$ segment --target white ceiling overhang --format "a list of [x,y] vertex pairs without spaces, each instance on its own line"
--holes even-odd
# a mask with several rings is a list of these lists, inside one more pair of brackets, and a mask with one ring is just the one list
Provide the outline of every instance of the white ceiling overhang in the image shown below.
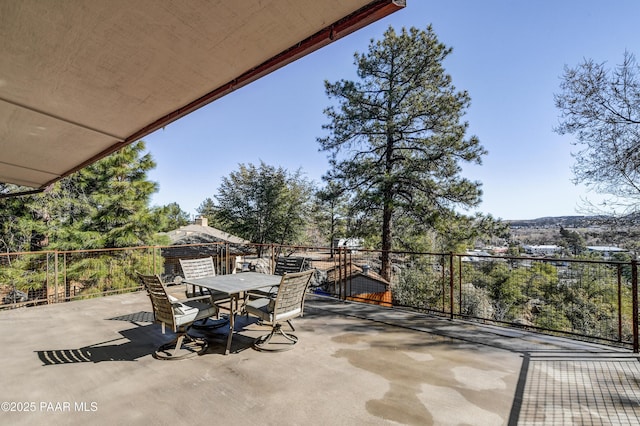
[[21,0],[0,2],[0,182],[41,189],[199,108],[329,43],[404,7],[405,0],[245,0],[239,1],[217,0],[68,0],[64,1]]

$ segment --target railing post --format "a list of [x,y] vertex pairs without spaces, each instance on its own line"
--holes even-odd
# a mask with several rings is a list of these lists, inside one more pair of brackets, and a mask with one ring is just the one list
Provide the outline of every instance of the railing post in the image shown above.
[[353,273],[353,253],[351,249],[349,249],[345,248],[345,258],[348,259],[349,270],[348,271],[347,281],[345,284],[345,301],[346,299],[346,294],[351,295],[353,291],[352,283]]
[[338,298],[339,300],[343,300],[344,292],[343,285],[344,287],[344,270],[342,249],[338,248],[337,254],[338,260],[337,276],[337,280],[338,288],[337,286]]
[[336,279],[337,287],[338,299],[342,301],[342,293],[343,279],[342,252],[340,247],[338,247],[337,250],[337,260],[338,258],[337,266],[337,270],[336,268],[337,274]]
[[156,246],[154,246],[150,249],[152,249],[152,262],[153,274],[155,274],[157,273],[156,268]]
[[458,300],[459,308],[458,312],[461,317],[462,315],[462,296],[463,298],[462,289],[462,272],[463,274],[462,268],[462,264],[461,257],[457,256],[458,263],[459,277],[459,296]]
[[442,275],[441,280],[441,284],[442,302],[441,311],[444,315],[445,312],[446,300],[446,291],[445,287],[446,275],[446,267],[445,254],[441,254],[441,273]]
[[55,300],[57,304],[59,301],[59,293],[58,266],[58,262],[59,260],[58,253],[57,249],[54,253],[54,279],[55,295],[56,293]]
[[[343,273],[343,285],[342,283],[343,291],[342,289],[343,296],[343,300],[347,300],[348,295],[347,290],[347,285],[349,278],[347,274],[348,257],[347,256],[347,249],[345,246],[343,249],[343,260],[344,264]],[[350,269],[350,264],[349,267]]]
[[64,252],[62,257],[63,277],[62,282],[64,286],[65,290],[65,301],[67,301],[71,300],[71,290],[67,285],[67,254],[68,253]]
[[633,316],[632,322],[633,332],[633,353],[639,353],[638,319],[638,279],[637,260],[633,259],[631,263],[632,275],[632,306]]
[[617,293],[618,301],[617,299],[618,304],[617,308],[618,314],[618,342],[622,342],[622,265],[619,264],[617,270]]
[[273,242],[269,247],[270,248],[271,264],[271,273],[274,274],[275,274],[275,267],[277,259],[276,260],[275,249]]
[[450,252],[450,266],[449,270],[450,277],[449,281],[450,281],[449,289],[450,297],[450,319],[454,319],[454,256],[453,252]]
[[[50,273],[50,253],[46,251],[45,256],[45,280],[46,294],[47,304],[52,303],[57,303],[57,294],[54,293],[54,294],[51,302],[49,299],[50,287],[50,281],[49,277]],[[54,284],[54,292],[57,290],[57,289]]]

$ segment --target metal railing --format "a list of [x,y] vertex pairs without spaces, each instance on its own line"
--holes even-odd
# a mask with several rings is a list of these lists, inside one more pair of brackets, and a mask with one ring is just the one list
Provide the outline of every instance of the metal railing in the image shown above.
[[624,347],[638,353],[638,277],[636,260],[614,260],[495,256],[476,254],[391,252],[388,272],[381,271],[381,251],[271,245],[250,245],[236,246],[220,243],[168,246],[152,246],[117,249],[31,252],[0,254],[0,309],[62,302],[141,290],[135,272],[160,274],[165,282],[178,282],[181,275],[178,258],[214,256],[217,272],[222,274],[245,270],[273,273],[277,256],[305,257],[305,267],[317,269],[312,291],[333,297],[446,316],[527,329]]
[[557,258],[498,256],[475,254],[392,252],[390,276],[382,277],[370,272],[367,280],[363,280],[363,266],[370,271],[378,271],[380,267],[380,251],[345,251],[340,254],[343,264],[348,272],[342,275],[341,284],[332,292],[334,296],[376,303],[379,298],[362,295],[375,294],[380,287],[376,282],[381,278],[389,282],[394,306],[455,318],[461,318],[526,329],[631,348],[638,353],[638,268],[636,260],[569,259]]

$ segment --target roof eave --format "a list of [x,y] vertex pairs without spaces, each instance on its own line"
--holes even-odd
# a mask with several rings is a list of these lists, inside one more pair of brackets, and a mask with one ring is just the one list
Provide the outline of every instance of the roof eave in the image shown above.
[[109,155],[165,126],[206,105],[300,58],[358,30],[406,6],[406,0],[376,0],[347,16],[327,26],[306,39],[272,57],[258,66],[246,72],[197,99],[166,115],[132,134],[125,139],[116,143],[94,156],[43,185],[39,189],[43,189],[63,178]]

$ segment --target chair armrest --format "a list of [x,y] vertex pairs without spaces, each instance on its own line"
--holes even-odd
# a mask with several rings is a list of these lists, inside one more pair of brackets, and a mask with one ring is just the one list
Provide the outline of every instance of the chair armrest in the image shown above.
[[[275,284],[269,287],[262,287],[258,289],[253,290],[249,290],[247,293],[254,296],[261,297],[275,298],[277,294],[276,290],[279,288],[279,284]],[[268,290],[264,289],[268,288]]]
[[178,304],[186,302],[198,300],[202,300],[206,299],[211,300],[211,296],[209,295],[202,295],[204,296],[199,296],[191,297],[183,299],[179,299],[171,302],[173,304]]

